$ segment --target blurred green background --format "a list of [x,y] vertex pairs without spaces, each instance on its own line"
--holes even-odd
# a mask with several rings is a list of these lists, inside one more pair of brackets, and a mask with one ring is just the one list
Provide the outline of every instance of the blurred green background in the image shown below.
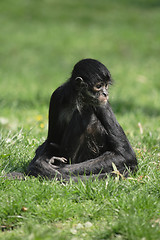
[[[0,0],[0,176],[12,171],[24,172],[28,164],[33,157],[35,149],[46,138],[48,125],[48,107],[51,94],[58,86],[68,79],[75,63],[83,58],[94,58],[105,64],[110,71],[114,80],[114,85],[110,87],[110,101],[116,116],[126,133],[137,155],[139,165],[139,169],[136,175],[123,181],[113,179],[83,183],[62,185],[57,182],[38,181],[38,179],[27,178],[26,181],[10,181],[0,178],[0,228],[5,231],[0,233],[0,240],[19,239],[41,240],[48,239],[100,239],[159,240],[159,203],[160,135],[160,0],[14,0]],[[93,226],[88,229],[84,226],[87,221]],[[81,223],[82,229],[75,228]],[[23,206],[28,210],[23,212]]]
[[93,58],[97,59],[106,65],[110,71],[115,82],[114,86],[110,88],[110,101],[118,119],[124,128],[131,136],[135,138],[135,133],[139,133],[138,123],[139,121],[146,130],[154,130],[159,131],[160,99],[160,82],[159,78],[160,74],[159,60],[160,52],[160,2],[157,0],[137,0],[133,1],[129,0],[99,0],[95,1],[87,0],[18,0],[14,1],[10,0],[0,1],[0,111],[0,123],[1,129],[15,131],[22,128],[29,130],[36,124],[41,123],[41,127],[33,129],[33,134],[41,134],[36,137],[46,136],[47,126],[47,122],[48,106],[51,93],[61,84],[69,78],[72,69],[75,63],[83,58]]

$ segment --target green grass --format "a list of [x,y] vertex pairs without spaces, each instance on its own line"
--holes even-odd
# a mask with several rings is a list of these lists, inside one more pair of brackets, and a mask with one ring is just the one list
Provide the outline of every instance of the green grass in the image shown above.
[[[6,0],[0,2],[0,24],[1,28],[0,39],[0,157],[0,176],[13,170],[23,172],[34,155],[35,148],[46,138],[48,123],[47,117],[50,96],[54,89],[69,78],[73,66],[78,60],[88,57],[97,59],[104,63],[109,69],[115,82],[110,91],[110,101],[117,118],[127,135],[136,152],[139,164],[139,169],[136,175],[128,179],[119,181],[111,178],[104,181],[70,183],[63,185],[55,181],[48,181],[30,178],[25,181],[13,181],[0,179],[0,239],[23,239],[27,240],[56,239],[90,239],[159,240],[160,232],[160,145],[160,83],[159,79],[160,73],[159,62],[160,50],[159,46],[160,38],[160,5],[158,0],[111,0],[100,0],[96,1],[86,0],[26,0],[20,0],[14,1]],[[143,132],[141,133],[137,123],[141,124]]]

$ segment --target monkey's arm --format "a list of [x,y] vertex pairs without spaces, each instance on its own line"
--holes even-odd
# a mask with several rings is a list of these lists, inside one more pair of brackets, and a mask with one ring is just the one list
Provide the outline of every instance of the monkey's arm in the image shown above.
[[108,150],[104,153],[98,157],[94,159],[90,159],[84,162],[79,163],[71,165],[66,165],[64,166],[59,170],[64,176],[69,174],[74,175],[80,175],[87,174],[85,175],[104,173],[111,173],[113,170],[113,163],[115,164],[118,170],[122,173],[128,168],[132,171],[134,171],[137,165],[137,162],[135,154],[123,130],[117,121],[111,108],[109,104],[106,106],[100,106],[95,109],[95,114],[105,129],[106,130],[107,138],[107,143],[110,147],[110,150]]
[[136,161],[136,157],[132,147],[124,132],[122,128],[116,119],[116,118],[109,103],[108,102],[106,106],[98,106],[95,110],[95,114],[100,121],[103,126],[107,132],[108,138],[108,142],[109,140],[111,147],[112,145],[112,152],[116,154],[120,155],[127,159],[132,159]]

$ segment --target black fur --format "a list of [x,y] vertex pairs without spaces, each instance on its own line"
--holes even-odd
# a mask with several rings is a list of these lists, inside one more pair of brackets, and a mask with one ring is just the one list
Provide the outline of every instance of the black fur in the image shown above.
[[[51,96],[49,112],[49,121],[48,136],[45,142],[36,150],[36,154],[34,158],[30,163],[27,170],[28,175],[38,176],[39,175],[51,179],[56,177],[58,179],[68,180],[72,176],[73,180],[77,180],[77,176],[82,179],[91,175],[92,177],[97,176],[100,178],[105,178],[107,173],[113,173],[113,162],[121,174],[125,173],[126,176],[128,171],[135,171],[137,167],[137,162],[135,154],[123,130],[116,119],[108,101],[104,104],[99,103],[97,99],[91,89],[94,87],[97,82],[102,82],[107,85],[112,83],[110,72],[108,70],[103,64],[96,60],[90,59],[83,59],[75,65],[70,79],[56,90]],[[64,163],[62,156],[66,159],[67,163]],[[97,93],[102,95],[101,91]]]

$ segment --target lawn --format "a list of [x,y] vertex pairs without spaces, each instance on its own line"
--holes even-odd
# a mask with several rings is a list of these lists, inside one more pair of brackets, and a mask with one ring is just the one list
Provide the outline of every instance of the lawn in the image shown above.
[[48,121],[48,107],[51,94],[57,87],[69,78],[73,65],[82,58],[94,58],[99,60],[107,66],[111,73],[115,83],[110,90],[110,102],[118,120],[124,129],[136,153],[139,165],[139,169],[136,175],[124,180],[114,179],[110,177],[106,180],[99,180],[64,184],[54,181],[49,181],[32,178],[28,178],[24,181],[0,179],[0,239],[6,240],[13,239],[36,240],[61,239],[76,240],[80,239],[155,240],[160,240],[160,96],[160,69],[159,65],[160,47],[160,4],[158,0],[96,0],[43,0],[39,1],[33,0],[0,1],[0,145],[0,176],[12,171],[24,172],[28,164],[33,157],[36,147],[43,142],[47,135]]

